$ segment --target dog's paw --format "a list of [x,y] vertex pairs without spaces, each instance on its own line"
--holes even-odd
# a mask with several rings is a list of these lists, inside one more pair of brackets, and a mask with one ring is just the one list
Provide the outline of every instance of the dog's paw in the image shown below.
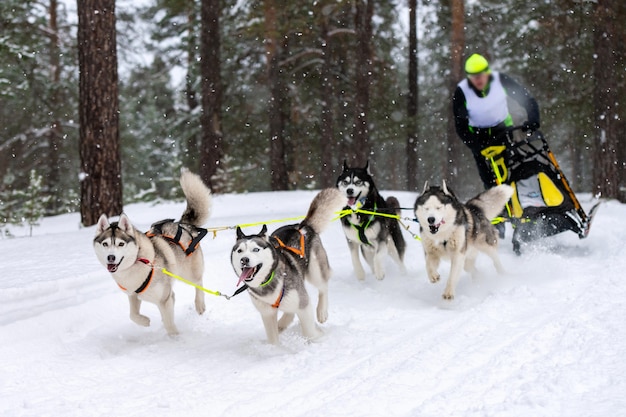
[[206,306],[204,300],[200,301],[196,301],[195,306],[195,308],[198,314],[201,315],[206,311]]
[[142,315],[138,314],[140,315],[131,315],[130,317],[132,321],[141,326],[145,327],[149,327],[150,325],[150,319],[146,316]]
[[362,270],[356,270],[355,273],[356,276],[359,281],[364,281],[365,279],[365,271],[361,269]]
[[384,280],[385,276],[385,273],[383,272],[381,273],[376,274],[376,279],[380,281]]
[[433,274],[435,275],[430,275],[429,278],[431,283],[435,283],[439,282],[440,278],[440,275],[438,274]]
[[444,292],[444,294],[442,296],[443,299],[446,300],[450,301],[454,299],[454,294],[450,292]]
[[328,317],[328,312],[326,308],[322,308],[322,307],[318,305],[317,310],[317,319],[319,323],[324,323],[327,321]]

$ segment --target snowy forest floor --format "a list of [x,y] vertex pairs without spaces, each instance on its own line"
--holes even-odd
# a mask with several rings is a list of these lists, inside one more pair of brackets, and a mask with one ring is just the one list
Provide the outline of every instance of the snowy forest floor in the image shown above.
[[[94,228],[80,229],[77,213],[44,219],[32,238],[20,237],[28,231],[15,229],[15,239],[1,239],[0,312],[0,416],[431,416],[615,416],[626,412],[626,206],[610,201],[600,209],[589,238],[580,242],[572,232],[548,239],[521,257],[514,256],[510,242],[511,229],[499,250],[508,275],[498,276],[485,256],[478,257],[482,278],[475,282],[464,274],[453,302],[442,301],[443,282],[433,285],[427,281],[421,244],[406,234],[408,275],[402,276],[389,258],[386,279],[378,283],[370,273],[362,284],[354,277],[347,246],[338,222],[322,235],[334,272],[330,287],[330,316],[323,339],[311,344],[302,338],[297,321],[281,335],[281,347],[268,346],[259,314],[245,294],[231,300],[207,296],[207,312],[199,317],[193,309],[193,290],[182,283],[176,283],[178,338],[169,338],[162,327],[156,306],[144,303],[143,310],[151,319],[152,327],[142,328],[129,321],[127,299],[96,259],[91,246]],[[314,192],[283,192],[217,196],[215,200],[210,227],[305,214]],[[205,286],[231,293],[237,280],[228,260],[235,234],[229,230],[203,242],[206,263]],[[127,213],[141,231],[153,221],[181,215],[183,202],[154,205],[142,204],[127,206]],[[404,206],[412,206],[415,195],[395,192]]]

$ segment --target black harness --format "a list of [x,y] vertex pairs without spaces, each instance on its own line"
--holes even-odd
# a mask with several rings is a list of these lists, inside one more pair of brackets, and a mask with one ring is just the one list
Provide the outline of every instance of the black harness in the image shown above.
[[[200,242],[208,233],[207,229],[189,225],[183,225],[174,221],[174,219],[166,219],[161,221],[160,221],[153,224],[150,231],[146,232],[146,236],[150,237],[154,237],[158,236],[163,238],[169,242],[178,246],[182,249],[186,256],[191,255],[197,248]],[[174,236],[163,233],[163,226],[168,223],[172,223],[177,225],[177,230]],[[186,245],[180,240],[184,231],[190,234],[192,237],[191,241]]]

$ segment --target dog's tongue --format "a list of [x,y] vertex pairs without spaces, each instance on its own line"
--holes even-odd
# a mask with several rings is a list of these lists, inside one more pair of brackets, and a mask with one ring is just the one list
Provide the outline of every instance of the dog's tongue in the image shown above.
[[243,268],[237,284],[237,287],[244,281],[249,278],[254,274],[255,268],[249,267],[245,267]]
[[353,206],[355,205],[357,201],[356,197],[348,197],[348,205],[352,207]]
[[107,264],[107,268],[110,273],[113,273],[117,271],[119,264]]

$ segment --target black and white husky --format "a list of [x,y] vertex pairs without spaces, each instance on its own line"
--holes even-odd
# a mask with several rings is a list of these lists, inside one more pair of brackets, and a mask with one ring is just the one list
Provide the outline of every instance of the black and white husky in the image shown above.
[[[318,289],[317,320],[323,324],[328,318],[328,283],[331,272],[326,253],[319,236],[336,215],[335,213],[343,207],[344,199],[341,193],[335,189],[325,189],[320,192],[311,203],[307,216],[301,223],[282,227],[269,236],[265,225],[257,235],[245,235],[239,227],[237,231],[237,241],[232,250],[231,262],[235,272],[239,276],[238,285],[245,283],[254,305],[260,313],[264,324],[268,340],[272,344],[277,344],[279,333],[287,327],[297,314],[305,337],[312,339],[319,337],[321,333],[315,322],[310,297],[305,287],[305,280]],[[278,321],[278,310],[284,312]]]
[[[359,249],[377,279],[381,280],[385,277],[384,261],[387,254],[397,263],[402,273],[406,272],[403,261],[406,244],[403,237],[398,221],[392,218],[373,215],[353,213],[342,218],[343,229],[346,236],[351,255],[354,270],[359,281],[364,279],[365,273],[359,257]],[[337,181],[337,187],[344,195],[344,205],[346,209],[360,209],[375,212],[400,215],[400,206],[398,200],[394,197],[390,197],[385,200],[378,191],[369,170],[369,162],[362,168],[350,168],[344,160],[343,170]]]
[[492,260],[498,272],[502,274],[503,268],[497,253],[498,235],[496,228],[492,225],[491,220],[500,214],[514,192],[509,185],[500,185],[485,191],[463,205],[447,187],[444,180],[442,187],[430,186],[426,183],[422,194],[417,198],[414,208],[416,217],[420,225],[422,243],[425,252],[427,273],[432,284],[441,280],[437,269],[442,258],[451,259],[451,269],[443,297],[449,300],[454,298],[456,287],[463,269],[475,276],[477,272],[475,266],[475,260],[479,251],[487,254]]
[[[201,226],[208,220],[211,207],[211,196],[209,190],[198,176],[184,169],[179,180],[187,201],[187,206],[179,222],[172,220],[165,220],[154,224],[147,234],[135,229],[126,215],[122,214],[118,222],[110,222],[104,213],[98,221],[93,246],[98,259],[109,271],[116,283],[129,299],[131,320],[142,326],[149,326],[150,320],[147,316],[140,314],[141,301],[146,301],[156,304],[159,309],[165,329],[170,336],[178,333],[174,320],[174,305],[175,297],[172,288],[172,278],[161,271],[164,268],[197,284],[202,285],[204,262],[199,240],[203,236]],[[205,310],[204,293],[198,289],[195,298],[195,310],[201,315]]]

